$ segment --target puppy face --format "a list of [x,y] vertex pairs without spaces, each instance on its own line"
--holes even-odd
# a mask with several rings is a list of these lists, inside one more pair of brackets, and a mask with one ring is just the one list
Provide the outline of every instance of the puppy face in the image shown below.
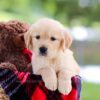
[[30,49],[35,53],[35,55],[43,57],[47,57],[52,58],[56,56],[57,56],[60,51],[63,51],[71,45],[72,40],[70,36],[66,31],[64,27],[58,22],[50,19],[40,19],[39,21],[32,25],[28,32],[25,34],[25,38],[26,46]]

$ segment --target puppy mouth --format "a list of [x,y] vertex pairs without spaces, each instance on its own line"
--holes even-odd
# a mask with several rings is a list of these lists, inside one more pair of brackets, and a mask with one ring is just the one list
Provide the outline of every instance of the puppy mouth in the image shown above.
[[40,56],[47,56],[47,53],[39,53]]
[[44,47],[40,47],[39,50],[39,55],[43,56],[47,56],[47,48],[43,46]]

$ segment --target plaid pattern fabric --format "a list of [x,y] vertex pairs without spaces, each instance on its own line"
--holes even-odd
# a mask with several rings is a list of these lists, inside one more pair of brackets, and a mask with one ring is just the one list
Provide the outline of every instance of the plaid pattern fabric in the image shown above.
[[76,76],[72,78],[72,88],[73,86],[72,90],[69,95],[64,95],[59,93],[58,90],[54,91],[54,92],[47,89],[46,89],[42,80],[41,76],[37,75],[31,74],[28,72],[24,72],[12,71],[8,69],[0,69],[0,83],[3,88],[8,96],[10,97],[10,100],[80,100],[81,84],[81,80],[79,76]]
[[[80,100],[81,84],[81,78],[78,76],[73,77],[72,80],[72,90],[68,95],[64,95],[59,93],[58,90],[54,91],[51,91],[47,89],[44,85],[44,84],[40,75],[35,75],[28,72],[22,72],[14,71],[7,69],[2,69],[1,67],[0,72],[0,84],[4,90],[6,94],[10,97],[10,100]],[[25,54],[27,54],[27,50],[26,49]]]

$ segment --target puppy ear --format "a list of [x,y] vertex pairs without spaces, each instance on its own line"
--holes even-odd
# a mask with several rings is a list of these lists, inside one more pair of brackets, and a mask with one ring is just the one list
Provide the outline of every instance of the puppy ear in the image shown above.
[[63,50],[65,50],[65,49],[70,47],[72,43],[72,38],[70,34],[69,34],[67,30],[63,30],[64,39],[62,40],[63,42]]
[[31,32],[26,32],[24,36],[26,47],[31,50],[33,49],[32,42],[32,37],[30,33]]

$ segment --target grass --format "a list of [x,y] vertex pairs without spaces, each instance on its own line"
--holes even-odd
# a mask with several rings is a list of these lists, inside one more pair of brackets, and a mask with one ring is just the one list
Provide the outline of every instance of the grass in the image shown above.
[[83,82],[82,87],[82,100],[100,100],[100,84],[96,84]]

